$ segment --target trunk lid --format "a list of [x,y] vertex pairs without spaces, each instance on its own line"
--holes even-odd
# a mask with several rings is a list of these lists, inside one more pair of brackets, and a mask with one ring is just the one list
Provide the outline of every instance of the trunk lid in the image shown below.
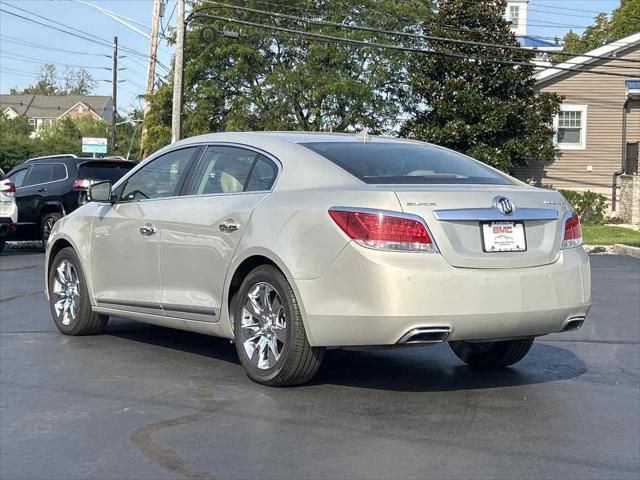
[[[404,186],[393,186],[404,212],[419,215],[425,220],[444,259],[452,266],[470,268],[496,268],[501,269],[531,267],[554,263],[558,258],[562,241],[563,216],[568,209],[557,192],[525,186],[475,185],[454,185]],[[484,252],[483,230],[481,224],[493,222],[523,222],[527,250],[515,252]],[[515,208],[511,214],[503,214],[498,206],[499,198],[509,199]]]

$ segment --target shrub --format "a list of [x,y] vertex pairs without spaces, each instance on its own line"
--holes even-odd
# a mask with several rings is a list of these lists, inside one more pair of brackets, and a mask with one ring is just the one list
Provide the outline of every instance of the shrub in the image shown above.
[[606,197],[600,194],[591,191],[579,192],[564,190],[559,191],[564,197],[573,207],[579,215],[580,221],[584,224],[603,224],[605,219],[605,211],[607,207]]

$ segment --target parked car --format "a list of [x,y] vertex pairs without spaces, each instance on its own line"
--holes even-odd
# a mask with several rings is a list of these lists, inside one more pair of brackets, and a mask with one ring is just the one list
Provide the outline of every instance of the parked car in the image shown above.
[[15,193],[16,189],[14,184],[6,176],[3,170],[0,168],[0,254],[3,250],[6,242],[6,239],[9,234],[15,227],[18,217],[18,213],[15,198]]
[[71,336],[101,333],[111,315],[233,339],[241,362],[253,380],[268,385],[304,384],[318,371],[326,347],[426,345],[448,341],[455,354],[472,367],[506,367],[525,357],[536,336],[579,328],[591,304],[589,259],[581,247],[581,229],[577,215],[558,192],[532,187],[464,155],[431,144],[365,136],[293,133],[222,133],[191,138],[162,149],[115,184],[104,182],[90,186],[93,201],[55,224],[46,254],[47,288],[53,318],[60,332]]
[[107,180],[115,182],[136,165],[136,163],[117,159],[103,159],[81,158],[74,155],[56,155],[31,159],[12,169],[8,174],[9,179],[15,184],[16,190],[15,196],[18,209],[17,229],[8,237],[12,240],[42,240],[45,244],[55,222],[88,201],[87,195],[89,186],[93,183]]

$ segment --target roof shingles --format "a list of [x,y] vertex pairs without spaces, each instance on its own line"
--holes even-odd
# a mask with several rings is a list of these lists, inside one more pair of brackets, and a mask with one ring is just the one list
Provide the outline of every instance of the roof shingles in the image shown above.
[[89,109],[106,121],[110,121],[112,104],[111,97],[105,96],[53,95],[55,96],[41,95],[21,94],[17,95],[9,94],[0,94],[0,113],[10,108],[20,115],[25,115],[31,118],[58,118],[80,102],[87,106]]

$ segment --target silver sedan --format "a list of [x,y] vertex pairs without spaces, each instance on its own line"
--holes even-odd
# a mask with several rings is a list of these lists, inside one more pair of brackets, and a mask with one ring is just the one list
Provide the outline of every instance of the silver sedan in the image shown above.
[[195,137],[163,148],[113,185],[107,182],[91,186],[91,201],[57,223],[47,245],[47,291],[55,324],[64,335],[100,334],[112,316],[233,339],[241,361],[251,379],[271,386],[306,383],[317,372],[327,347],[429,345],[447,341],[459,359],[476,368],[496,368],[514,364],[527,354],[535,337],[581,327],[591,303],[589,261],[582,248],[579,218],[558,192],[534,188],[466,156],[431,144],[359,135],[291,133],[221,133]]

